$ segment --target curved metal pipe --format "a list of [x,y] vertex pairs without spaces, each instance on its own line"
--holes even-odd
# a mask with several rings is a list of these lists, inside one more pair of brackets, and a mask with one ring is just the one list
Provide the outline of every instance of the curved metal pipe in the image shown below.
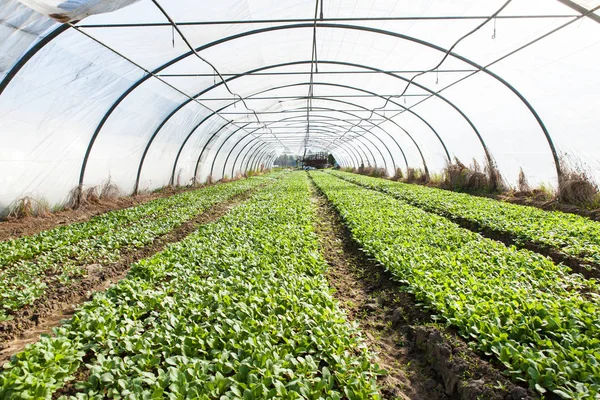
[[[305,23],[274,26],[257,29],[222,38],[194,49],[198,52],[225,42],[256,34],[287,29],[308,28],[312,29],[316,27],[356,30],[386,35],[409,41],[443,52],[448,53],[446,49],[423,40],[399,33],[376,28],[352,25],[327,23],[315,21],[315,23]],[[470,65],[487,74],[501,83],[516,95],[532,114],[543,132],[551,151],[559,181],[562,175],[560,160],[552,139],[540,116],[525,97],[509,83],[498,75],[471,60],[451,51],[450,55]],[[120,103],[137,87],[154,74],[158,73],[170,66],[194,54],[194,51],[189,51],[165,63],[133,84],[113,105],[104,116],[94,133],[86,150],[80,174],[79,185],[83,185],[86,166],[94,143],[100,131],[108,118]],[[18,72],[43,47],[70,27],[67,25],[63,25],[52,32],[33,46],[10,71],[0,84],[0,93],[2,93]]]

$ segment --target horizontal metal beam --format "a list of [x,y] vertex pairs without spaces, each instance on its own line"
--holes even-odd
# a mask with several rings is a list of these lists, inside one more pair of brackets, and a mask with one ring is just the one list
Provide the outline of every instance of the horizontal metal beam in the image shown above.
[[[257,114],[275,114],[290,113],[299,112],[297,111],[282,110],[280,111],[256,111]],[[248,115],[248,112],[220,112],[219,115]],[[342,110],[339,111],[358,112],[363,112],[370,113],[370,110],[352,109]],[[390,112],[398,112],[405,111],[405,109],[386,109],[383,111]],[[314,98],[318,100],[316,96]]]
[[[330,95],[320,95],[312,97],[315,99],[322,98],[368,98],[393,97],[398,95],[396,94],[381,94],[351,95],[338,95],[334,94]],[[299,97],[298,95],[294,96],[269,96],[253,97],[244,100],[268,100],[291,99],[295,99]],[[224,98],[200,98],[199,100],[203,102],[208,101],[231,101],[233,97],[226,97]],[[403,97],[426,97],[431,96],[428,94],[410,94],[406,95],[403,95]]]
[[[450,20],[485,20],[490,18],[490,15],[469,16],[458,15],[454,16],[407,16],[389,17],[391,16],[371,17],[335,18],[324,18],[319,22],[352,22],[395,21],[411,21]],[[267,19],[245,20],[229,20],[197,21],[187,21],[175,22],[179,26],[227,25],[238,24],[259,24],[282,23],[309,23],[314,22],[314,19],[306,18],[301,19]],[[108,28],[153,27],[171,27],[172,23],[162,22],[156,22],[154,23],[131,23],[109,24],[81,24],[77,27],[84,28]],[[557,15],[538,14],[540,15],[498,15],[496,19],[520,19],[571,18],[579,16],[570,14]]]
[[[349,71],[335,71],[319,70],[318,75],[343,74],[345,75],[350,74],[387,74],[394,73],[392,74],[407,73],[424,73],[429,71],[423,70],[395,70],[373,71],[347,70]],[[277,72],[259,72],[252,75],[257,76],[266,76],[289,75],[310,75],[310,71],[281,71]],[[156,74],[160,77],[214,77],[215,73],[189,73],[187,74]],[[441,69],[436,71],[436,73],[469,73],[477,71],[476,69]],[[239,73],[222,73],[221,76],[226,77],[239,75]]]

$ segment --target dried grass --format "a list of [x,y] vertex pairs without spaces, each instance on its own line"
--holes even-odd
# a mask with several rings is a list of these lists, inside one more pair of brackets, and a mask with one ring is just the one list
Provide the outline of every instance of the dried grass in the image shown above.
[[557,196],[557,200],[562,203],[590,209],[594,209],[600,207],[600,190],[598,185],[593,178],[589,168],[585,164],[575,157],[569,156],[566,153],[561,155],[562,176],[559,180],[559,188]]
[[100,191],[99,195],[101,200],[114,200],[120,196],[120,191],[117,185],[112,182],[110,176],[109,176],[108,180],[103,183],[100,187]]
[[486,163],[485,167],[482,169],[479,163],[474,159],[471,165],[467,166],[455,157],[454,163],[447,164],[444,170],[443,175],[442,187],[447,189],[461,192],[476,193],[501,192],[505,191],[506,187],[498,169],[493,163]]
[[91,187],[86,190],[84,194],[87,202],[89,203],[98,204],[100,201],[100,197],[97,190],[97,187]]
[[30,196],[24,196],[16,201],[9,207],[9,211],[6,217],[8,219],[17,219],[35,216],[40,217],[46,216],[50,214],[50,204],[45,198],[37,198]]
[[527,179],[522,168],[520,168],[518,179],[518,191],[521,192],[531,192],[531,189]]
[[410,183],[420,184],[424,184],[428,183],[429,179],[428,175],[422,170],[418,168],[408,168],[406,177],[405,182]]
[[387,177],[387,172],[384,168],[380,168],[369,166],[365,167],[363,167],[359,168],[359,173],[365,175],[373,177],[379,177],[377,178]]
[[70,191],[68,195],[67,200],[65,204],[65,208],[76,210],[81,208],[88,204],[86,198],[85,191],[82,186],[77,186]]
[[394,175],[391,179],[391,180],[398,181],[402,180],[404,177],[404,176],[403,172],[401,168],[396,168],[395,171]]

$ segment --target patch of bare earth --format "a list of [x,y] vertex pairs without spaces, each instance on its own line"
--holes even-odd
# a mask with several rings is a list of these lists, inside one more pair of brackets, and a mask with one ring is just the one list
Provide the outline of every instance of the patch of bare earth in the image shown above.
[[378,379],[383,397],[387,399],[435,400],[450,399],[463,399],[512,400],[533,398],[531,391],[514,384],[488,361],[471,351],[464,341],[453,332],[431,325],[431,316],[416,305],[414,297],[405,291],[403,285],[395,281],[390,273],[380,264],[366,255],[353,240],[350,233],[326,197],[313,186],[313,201],[317,210],[318,222],[315,227],[325,259],[330,265],[327,275],[328,282],[335,290],[334,295],[347,313],[350,320],[358,322],[371,348],[377,352],[377,363],[388,373]]
[[0,322],[0,364],[4,363],[13,355],[21,351],[26,345],[38,341],[41,334],[49,334],[53,328],[59,326],[62,321],[71,317],[79,305],[91,299],[94,293],[104,290],[125,277],[131,265],[140,260],[151,256],[163,250],[167,245],[181,240],[196,230],[199,225],[210,223],[220,218],[236,206],[247,200],[259,188],[255,188],[226,200],[211,207],[172,231],[154,240],[152,244],[143,248],[125,251],[118,262],[105,265],[95,264],[87,266],[87,275],[66,285],[55,280],[49,281],[45,296],[34,303],[16,312],[12,320]]

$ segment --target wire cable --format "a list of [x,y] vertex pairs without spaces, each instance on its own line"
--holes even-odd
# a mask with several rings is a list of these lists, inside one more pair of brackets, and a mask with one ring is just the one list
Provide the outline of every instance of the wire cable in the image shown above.
[[[191,44],[179,27],[157,0],[151,0],[169,22],[176,31],[193,54],[199,59],[211,67],[215,73],[219,78],[228,92],[235,98],[239,98],[239,99],[247,110],[254,115],[259,124],[262,124],[266,130],[268,130],[267,126],[261,122],[255,110],[250,108],[243,97],[231,90],[228,84],[214,64],[213,64],[205,58],[201,56]],[[281,146],[285,149],[287,149],[284,144],[280,141]],[[271,133],[275,138],[275,133]],[[232,103],[235,107],[236,102]]]

